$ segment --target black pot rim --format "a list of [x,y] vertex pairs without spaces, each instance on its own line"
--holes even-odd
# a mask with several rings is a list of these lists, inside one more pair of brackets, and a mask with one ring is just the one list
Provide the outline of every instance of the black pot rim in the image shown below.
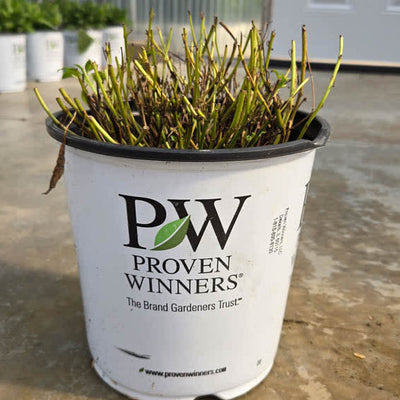
[[[193,162],[219,162],[249,160],[256,160],[284,156],[312,150],[324,146],[329,138],[330,132],[330,127],[327,121],[320,117],[316,117],[311,124],[306,134],[303,139],[291,141],[283,144],[246,148],[199,150],[192,149],[184,150],[159,148],[139,147],[134,146],[99,142],[95,140],[69,134],[66,136],[66,145],[85,151],[109,156],[133,159],[168,161]],[[64,131],[49,116],[46,120],[46,127],[48,132],[51,137],[60,142],[64,142]],[[64,113],[60,111],[54,114],[55,118],[60,118]],[[303,118],[308,114],[304,112],[298,112],[299,118]]]

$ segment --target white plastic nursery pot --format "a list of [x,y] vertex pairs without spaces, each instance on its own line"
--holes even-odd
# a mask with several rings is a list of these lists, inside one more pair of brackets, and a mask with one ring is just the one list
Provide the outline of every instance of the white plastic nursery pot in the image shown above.
[[[329,135],[329,125],[318,117],[312,124],[305,139],[274,146],[227,150],[171,150],[104,144],[77,136],[67,136],[65,176],[68,199],[79,267],[89,347],[94,360],[94,367],[102,379],[119,392],[139,400],[158,399],[190,399],[211,394],[223,399],[229,399],[243,394],[263,380],[271,369],[278,346],[305,202],[316,149],[324,145]],[[47,119],[47,130],[58,141],[63,141],[63,130]]]
[[[103,29],[103,49],[106,43],[110,43],[111,51],[111,56],[112,64],[116,66],[115,57],[117,57],[120,61],[121,57],[121,47],[124,53],[125,51],[124,37],[123,26],[111,26]],[[103,68],[107,67],[107,63],[105,57],[103,57],[102,64]]]
[[72,31],[68,30],[64,31],[64,67],[68,68],[77,65],[84,66],[89,59],[93,61],[98,65],[102,64],[103,57],[102,42],[103,35],[102,30],[96,30],[90,29],[85,32],[94,40],[85,52],[80,53],[78,49],[78,31]]
[[27,74],[29,80],[44,82],[60,81],[62,77],[62,69],[64,65],[63,56],[64,58],[64,38],[62,32],[48,31],[42,31],[38,32],[30,33],[27,36]]
[[0,34],[0,52],[2,59],[0,65],[0,93],[15,92],[20,92],[25,90],[26,86],[26,34],[9,34]]

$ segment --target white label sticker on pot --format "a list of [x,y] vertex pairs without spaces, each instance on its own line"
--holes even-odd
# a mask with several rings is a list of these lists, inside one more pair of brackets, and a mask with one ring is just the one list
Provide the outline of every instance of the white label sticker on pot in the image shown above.
[[269,254],[282,254],[283,250],[284,240],[289,208],[286,208],[283,212],[274,218],[273,221],[271,231],[269,247]]

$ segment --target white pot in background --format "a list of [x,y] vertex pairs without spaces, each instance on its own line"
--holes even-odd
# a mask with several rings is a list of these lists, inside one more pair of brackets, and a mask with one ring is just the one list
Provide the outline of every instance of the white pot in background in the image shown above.
[[[118,57],[119,61],[121,58],[121,47],[124,53],[125,51],[124,39],[123,32],[123,26],[111,26],[103,29],[103,47],[104,49],[107,42],[110,43],[111,49],[111,55],[112,65],[116,65],[115,61],[115,57]],[[107,62],[103,56],[102,64],[103,68],[107,66]]]
[[0,67],[0,93],[11,92],[20,92],[25,90],[26,86],[26,34],[9,34],[0,34],[0,54],[1,58]]
[[[191,400],[197,397],[212,394],[222,399],[229,399],[243,394],[263,380],[272,367],[278,346],[306,197],[316,148],[324,145],[329,135],[329,125],[318,117],[309,129],[310,138],[279,145],[245,149],[193,151],[156,149],[106,144],[76,136],[67,136],[65,173],[67,193],[79,268],[89,347],[94,360],[94,368],[109,385],[127,396],[141,400]],[[59,141],[63,141],[64,131],[47,119],[48,132]]]
[[62,77],[62,69],[64,65],[63,59],[64,55],[64,38],[62,32],[45,31],[41,32],[28,33],[27,37],[27,72],[28,80],[32,80],[36,81],[45,82],[59,81]]
[[77,64],[83,66],[89,59],[97,63],[97,65],[101,66],[103,57],[104,59],[102,48],[102,40],[103,34],[101,30],[96,30],[90,29],[85,32],[93,39],[92,44],[82,54],[78,50],[78,31],[64,31],[64,67],[73,67]]

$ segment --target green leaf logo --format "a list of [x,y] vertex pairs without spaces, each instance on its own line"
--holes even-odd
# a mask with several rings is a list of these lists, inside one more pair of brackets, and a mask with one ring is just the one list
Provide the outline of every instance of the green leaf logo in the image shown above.
[[155,238],[154,246],[156,246],[151,250],[166,250],[171,249],[179,245],[183,240],[187,232],[189,224],[190,219],[190,215],[186,217],[169,223],[162,227],[158,232]]

